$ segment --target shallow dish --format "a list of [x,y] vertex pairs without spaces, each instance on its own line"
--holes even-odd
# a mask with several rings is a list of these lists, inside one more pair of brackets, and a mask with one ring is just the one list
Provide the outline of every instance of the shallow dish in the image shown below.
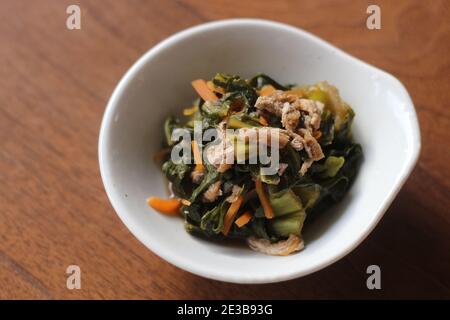
[[[123,77],[109,100],[101,127],[99,141],[99,159],[102,178],[109,198],[118,215],[134,235],[151,250],[164,259],[181,268],[204,277],[236,283],[262,283],[282,281],[306,275],[325,267],[346,255],[365,239],[381,218],[415,165],[420,149],[420,132],[413,104],[404,86],[394,77],[347,54],[309,33],[287,25],[264,20],[236,19],[203,24],[178,33],[161,42],[141,57]],[[149,195],[166,196],[163,174],[150,157],[160,148],[163,121],[168,114],[180,112],[195,95],[189,82],[198,78],[211,78],[218,71],[247,77],[259,72],[266,73],[283,83],[305,84],[326,80],[339,88],[342,98],[351,105],[356,114],[353,126],[354,139],[363,146],[364,160],[354,184],[343,201],[321,216],[305,229],[304,235],[306,246],[302,252],[285,257],[267,256],[254,252],[245,247],[226,245],[195,238],[184,231],[182,219],[160,215],[148,207],[145,200]]]

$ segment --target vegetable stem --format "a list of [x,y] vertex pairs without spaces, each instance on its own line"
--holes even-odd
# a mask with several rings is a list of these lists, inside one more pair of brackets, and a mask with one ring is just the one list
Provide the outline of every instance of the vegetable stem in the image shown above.
[[264,211],[265,216],[267,219],[271,219],[274,217],[273,210],[267,197],[263,188],[262,182],[258,177],[255,182],[256,191],[260,200],[262,206]]
[[244,198],[241,194],[229,207],[224,219],[223,231],[222,231],[225,236],[229,233],[232,223],[244,199]]
[[274,234],[281,237],[287,237],[291,234],[298,236],[300,236],[303,225],[305,219],[305,215],[302,211],[298,213],[274,219],[270,221],[270,227]]

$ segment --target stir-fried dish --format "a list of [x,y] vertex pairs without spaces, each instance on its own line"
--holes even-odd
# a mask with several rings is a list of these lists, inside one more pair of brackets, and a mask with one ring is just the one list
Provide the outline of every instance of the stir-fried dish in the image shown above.
[[185,219],[185,228],[188,232],[201,237],[223,241],[229,239],[244,239],[251,249],[270,255],[287,255],[303,249],[302,228],[309,225],[314,217],[342,199],[356,176],[362,155],[361,146],[353,142],[351,132],[354,111],[340,97],[337,89],[326,82],[300,86],[281,84],[264,74],[259,74],[247,80],[235,75],[217,73],[211,81],[199,79],[191,82],[199,97],[179,116],[171,116],[164,122],[165,140],[163,148],[156,156],[162,164],[162,170],[168,181],[171,195],[168,199],[150,197],[147,201],[150,206],[161,213],[179,215]]

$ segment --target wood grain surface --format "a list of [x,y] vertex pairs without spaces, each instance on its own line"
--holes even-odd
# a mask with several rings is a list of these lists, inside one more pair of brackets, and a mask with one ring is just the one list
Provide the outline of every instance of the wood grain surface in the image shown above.
[[[450,0],[421,1],[191,1],[85,0],[79,1],[51,0],[1,0],[0,8],[0,298],[76,299],[131,298],[145,299],[286,298],[450,298],[450,159],[449,155],[450,101]],[[357,57],[392,73],[402,81],[410,92],[418,113],[422,136],[422,153],[414,172],[374,232],[353,252],[335,264],[310,276],[282,283],[265,285],[235,285],[200,278],[170,265],[145,248],[119,220],[108,201],[99,174],[97,155],[98,132],[106,102],[119,79],[135,60],[156,43],[177,31],[203,22],[232,17],[257,17],[281,21],[308,30]],[[371,291],[366,288],[366,267],[375,263],[382,268],[382,289]],[[366,27],[366,8],[371,2],[381,6],[382,29],[370,31]],[[71,264],[80,265],[82,272],[82,290],[66,289],[66,267]],[[82,29],[70,31],[66,27],[66,7],[71,4],[81,5]]]

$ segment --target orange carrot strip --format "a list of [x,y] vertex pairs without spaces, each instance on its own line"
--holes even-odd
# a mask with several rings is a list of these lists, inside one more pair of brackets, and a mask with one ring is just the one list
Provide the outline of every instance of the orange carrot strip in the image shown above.
[[180,200],[175,198],[165,199],[160,198],[156,197],[149,197],[147,200],[147,204],[154,209],[159,212],[164,214],[173,215],[178,214],[181,206],[181,202]]
[[258,178],[255,182],[256,191],[260,200],[262,206],[264,211],[265,216],[267,219],[271,219],[274,217],[273,210],[269,201],[265,193],[261,180]]
[[290,94],[295,95],[299,98],[301,98],[305,96],[305,90],[303,88],[299,87],[296,87],[284,92],[287,94]]
[[263,86],[259,92],[259,95],[262,96],[267,96],[271,94],[277,90],[271,85],[266,85],[264,86]]
[[206,101],[214,101],[218,100],[218,98],[208,87],[205,81],[201,79],[198,79],[191,82],[191,83],[193,87],[202,99]]
[[236,218],[235,224],[240,228],[247,224],[252,218],[252,215],[250,211],[245,211],[237,220]]
[[268,126],[268,123],[266,119],[262,116],[260,116],[259,119],[259,123],[263,125],[264,126]]
[[245,198],[241,195],[230,205],[224,218],[224,224],[222,233],[226,236],[228,234],[231,227],[233,221],[244,199]]
[[191,116],[192,115],[196,112],[198,111],[198,106],[194,106],[187,108],[183,110],[183,115],[187,116]]
[[198,147],[197,141],[195,140],[194,139],[191,143],[193,152],[194,160],[195,165],[196,163],[195,171],[203,172],[204,170],[204,166],[202,163],[202,157]]

